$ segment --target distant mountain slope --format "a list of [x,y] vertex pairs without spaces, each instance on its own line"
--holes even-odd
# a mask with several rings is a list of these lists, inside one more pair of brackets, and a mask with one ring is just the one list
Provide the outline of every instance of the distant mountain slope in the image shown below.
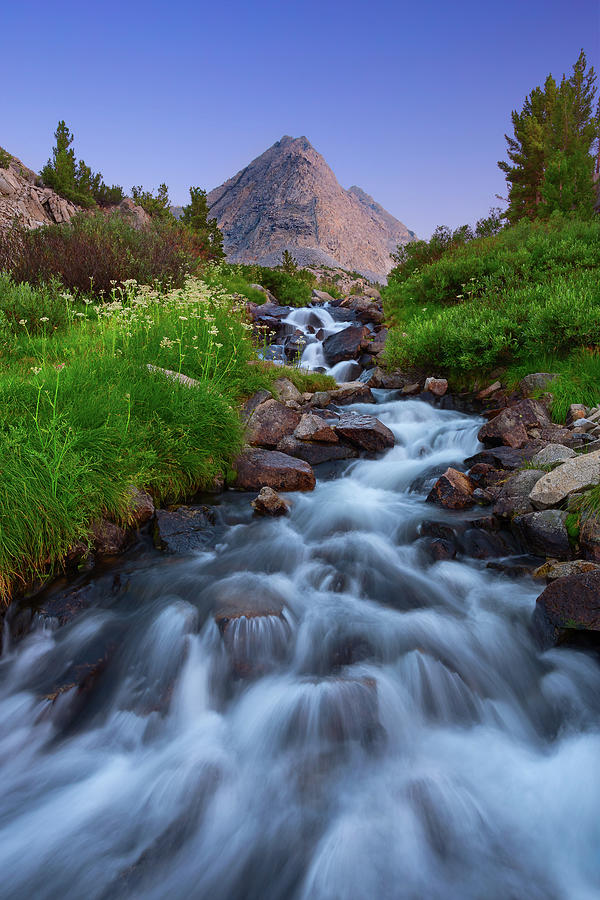
[[285,136],[242,170],[208,194],[211,215],[216,217],[224,236],[224,245],[229,259],[234,262],[253,262],[268,266],[280,264],[283,250],[289,250],[301,265],[316,264],[355,270],[374,280],[384,280],[392,265],[390,254],[397,246],[413,240],[414,234],[357,186],[344,191],[323,158],[305,137],[295,138]]

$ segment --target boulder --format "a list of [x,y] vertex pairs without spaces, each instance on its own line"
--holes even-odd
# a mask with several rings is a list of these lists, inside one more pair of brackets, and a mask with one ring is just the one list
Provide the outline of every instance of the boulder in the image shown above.
[[395,390],[402,389],[405,383],[405,378],[401,375],[387,372],[379,366],[375,366],[370,369],[363,372],[358,380],[366,384],[371,388],[379,388]]
[[302,440],[290,435],[283,438],[277,446],[278,450],[289,455],[306,461],[312,466],[327,462],[355,458],[359,455],[355,448],[341,442],[331,444],[315,441]]
[[331,425],[327,420],[313,413],[302,415],[300,422],[294,431],[294,436],[300,440],[310,440],[329,443],[336,443],[340,440]]
[[449,509],[463,509],[473,505],[473,493],[476,486],[467,475],[451,467],[450,466],[436,482],[427,498],[427,502],[436,502]]
[[600,451],[596,451],[568,460],[546,474],[537,482],[530,495],[531,503],[538,509],[544,509],[560,505],[572,492],[581,491],[596,484],[600,481]]
[[558,377],[556,374],[548,373],[533,373],[524,377],[519,384],[519,391],[525,396],[529,396],[536,392],[546,390],[551,383]]
[[136,204],[132,198],[126,197],[119,203],[117,209],[118,213],[133,227],[138,230],[142,230],[150,225],[151,221],[151,217],[140,205]]
[[494,514],[503,518],[511,518],[516,515],[528,513],[533,511],[533,507],[528,496],[539,479],[545,474],[543,470],[523,470],[511,476],[502,487],[494,507]]
[[216,520],[215,511],[209,506],[182,506],[174,510],[159,509],[156,513],[154,532],[155,545],[160,549],[169,553],[189,554],[207,549],[214,539],[214,527]]
[[259,515],[265,515],[277,517],[286,514],[289,510],[290,504],[275,491],[271,488],[266,486],[260,489],[258,496],[251,502],[252,506]]
[[600,565],[588,560],[577,559],[569,561],[560,562],[556,560],[548,560],[533,572],[533,577],[537,579],[545,579],[548,583],[562,577],[581,574],[594,571],[600,571]]
[[510,447],[524,446],[532,429],[538,429],[551,424],[546,408],[537,400],[526,399],[519,402],[514,405],[503,410],[480,429],[478,436],[480,441],[489,446],[498,446],[503,444]]
[[360,449],[370,453],[381,452],[393,446],[395,442],[394,436],[390,429],[372,415],[359,415],[352,413],[344,413],[334,424],[334,429],[338,435]]
[[383,353],[386,344],[388,331],[386,328],[380,328],[374,335],[368,338],[363,342],[362,346],[366,353],[372,356],[376,355],[378,356]]
[[448,383],[446,379],[429,377],[425,381],[424,390],[431,393],[435,396],[441,397],[441,396],[445,395],[448,389]]
[[260,404],[251,416],[246,429],[246,441],[253,446],[262,446],[273,449],[285,435],[292,433],[300,421],[299,413],[273,398]]
[[275,491],[293,491],[297,490],[306,491],[313,490],[315,486],[315,477],[311,466],[305,461],[276,450],[249,449],[243,452],[237,459],[234,465],[237,475],[234,485],[237,489],[249,491],[259,490],[264,486],[272,487]]
[[302,400],[302,395],[292,382],[291,380],[285,377],[283,377],[276,380],[273,385],[273,390],[276,396],[281,402],[294,401],[300,403]]
[[340,383],[337,388],[328,391],[329,402],[332,402],[338,405],[345,405],[351,403],[374,403],[375,399],[369,386],[359,381]]
[[470,467],[475,465],[484,464],[488,465],[492,468],[499,468],[507,470],[513,470],[519,468],[525,460],[530,458],[524,450],[516,450],[507,446],[498,446],[481,451],[465,460],[465,465]]
[[542,557],[553,557],[559,559],[568,559],[572,554],[566,524],[567,512],[548,508],[547,510],[524,514],[517,516],[513,519],[513,527],[517,536],[524,544],[529,552]]
[[380,304],[372,298],[364,296],[351,296],[348,300],[344,301],[343,306],[354,311],[357,319],[364,324],[371,323],[377,325],[383,323],[383,313]]
[[329,365],[332,366],[341,361],[355,358],[359,354],[364,335],[364,325],[351,325],[341,331],[329,336],[324,340],[322,345],[325,356]]
[[533,626],[543,649],[548,649],[573,636],[575,632],[588,632],[597,638],[600,631],[600,570],[558,578],[546,587],[542,594],[538,597],[533,617]]
[[403,395],[415,395],[420,393],[421,387],[419,383],[415,382],[416,383],[411,383],[403,386],[402,391]]
[[542,466],[554,464],[575,457],[575,451],[561,444],[550,443],[539,452],[531,459],[533,464]]

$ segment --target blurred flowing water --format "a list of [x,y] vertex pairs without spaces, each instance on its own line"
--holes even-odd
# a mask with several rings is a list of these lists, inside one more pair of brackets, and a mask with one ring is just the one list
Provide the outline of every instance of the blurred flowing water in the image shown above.
[[214,900],[362,900],[374,898],[473,898],[477,900],[596,898],[600,895],[600,670],[594,657],[567,648],[540,655],[529,633],[529,621],[539,586],[495,573],[476,560],[429,563],[416,533],[421,520],[451,518],[424,501],[433,474],[476,451],[478,419],[381,393],[377,407],[354,407],[377,415],[394,431],[398,444],[381,459],[356,461],[320,480],[312,494],[291,495],[292,511],[287,519],[252,519],[248,496],[224,495],[217,512],[221,522],[218,547],[190,559],[161,558],[148,552],[122,566],[119,588],[99,592],[99,602],[59,629],[46,620],[0,660],[0,896],[14,898],[210,898]]

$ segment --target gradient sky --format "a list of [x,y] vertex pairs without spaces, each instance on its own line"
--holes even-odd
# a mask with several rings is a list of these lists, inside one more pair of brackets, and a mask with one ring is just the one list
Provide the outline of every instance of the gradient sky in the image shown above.
[[331,166],[343,187],[358,184],[420,236],[428,236],[439,222],[455,226],[484,216],[506,185],[495,163],[503,156],[511,109],[520,107],[526,94],[550,72],[557,76],[569,71],[582,46],[596,69],[600,68],[600,3],[596,0],[528,0],[433,2],[308,0],[203,2],[135,0],[92,2],[28,2],[3,4],[0,20],[0,83],[2,87],[0,144],[38,171],[49,155],[58,118],[64,118],[75,135],[75,152],[110,182],[154,188],[166,180],[173,203],[186,202],[191,183],[210,189],[223,182],[285,134],[306,135]]

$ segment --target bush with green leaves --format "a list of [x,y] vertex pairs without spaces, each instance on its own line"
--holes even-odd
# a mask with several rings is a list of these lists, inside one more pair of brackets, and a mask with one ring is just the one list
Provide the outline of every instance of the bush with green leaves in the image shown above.
[[55,277],[72,291],[108,296],[114,283],[134,279],[140,283],[159,282],[164,285],[182,286],[187,274],[194,273],[205,260],[203,249],[189,230],[174,221],[154,221],[148,228],[136,229],[117,212],[109,214],[98,211],[78,215],[68,223],[30,230],[17,226],[0,233],[0,271],[11,271],[15,281],[36,284],[48,283]]

